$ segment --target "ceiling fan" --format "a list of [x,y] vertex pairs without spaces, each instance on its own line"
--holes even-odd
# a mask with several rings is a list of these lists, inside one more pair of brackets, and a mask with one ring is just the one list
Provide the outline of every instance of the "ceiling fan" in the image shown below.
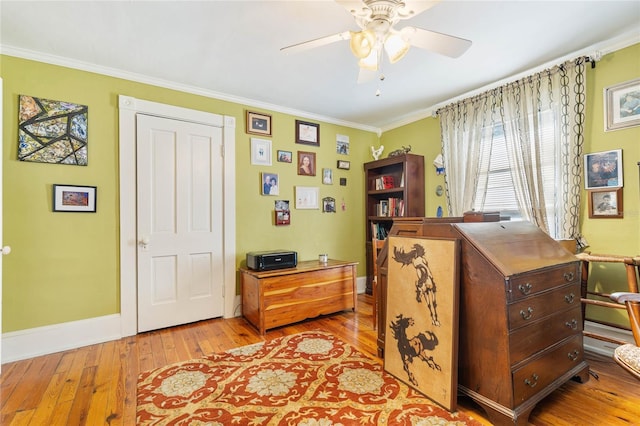
[[352,52],[358,59],[358,64],[362,70],[377,71],[382,63],[382,52],[385,51],[390,63],[395,63],[404,57],[411,46],[423,49],[454,58],[459,57],[471,46],[472,42],[462,38],[410,26],[399,29],[393,28],[399,21],[412,18],[438,4],[440,0],[431,1],[425,0],[336,0],[336,2],[348,10],[354,17],[361,31],[347,31],[281,48],[283,52],[294,53],[340,41],[350,40],[350,47]]

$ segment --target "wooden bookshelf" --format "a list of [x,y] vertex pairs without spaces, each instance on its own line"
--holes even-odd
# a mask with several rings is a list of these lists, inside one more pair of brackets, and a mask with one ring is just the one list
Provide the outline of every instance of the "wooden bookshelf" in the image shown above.
[[365,220],[367,271],[367,293],[371,294],[372,289],[371,285],[373,269],[372,263],[372,232],[378,232],[378,239],[385,239],[393,223],[393,219],[399,217],[423,217],[425,213],[425,197],[424,156],[412,154],[404,154],[370,162],[364,164],[366,201],[366,216]]

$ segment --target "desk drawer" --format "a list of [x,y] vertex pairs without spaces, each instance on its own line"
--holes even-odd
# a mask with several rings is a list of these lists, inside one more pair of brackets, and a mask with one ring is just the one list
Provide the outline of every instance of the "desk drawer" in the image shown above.
[[557,312],[563,311],[580,304],[580,287],[578,282],[546,293],[524,299],[512,304],[508,306],[509,320],[509,329],[512,330],[529,324]]
[[522,327],[510,333],[509,338],[510,353],[511,357],[510,361],[513,366],[525,360],[529,357],[566,338],[582,332],[581,308],[579,303],[570,310],[561,312],[550,316],[542,320],[532,323],[525,327]]
[[536,359],[513,372],[513,379],[514,399],[515,405],[520,404],[546,387],[559,377],[580,363],[584,359],[582,340],[582,335],[576,335],[554,349],[552,349],[541,357]]
[[579,262],[577,261],[550,269],[546,269],[525,274],[511,277],[507,285],[507,302],[514,302],[552,288],[572,283],[579,283],[580,277]]

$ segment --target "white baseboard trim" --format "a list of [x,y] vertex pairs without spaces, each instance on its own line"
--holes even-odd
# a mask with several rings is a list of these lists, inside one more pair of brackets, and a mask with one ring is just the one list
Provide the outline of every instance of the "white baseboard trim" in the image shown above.
[[62,351],[118,339],[121,338],[121,319],[119,314],[105,316],[29,329],[6,333],[2,334],[2,363],[11,362]]
[[[630,331],[609,326],[589,321],[585,321],[585,331],[594,333],[612,338],[623,340],[630,343],[634,342],[632,333]],[[585,336],[584,339],[584,345],[585,349],[605,356],[613,356],[614,351],[617,346],[617,344]]]
[[357,293],[360,294],[362,294],[366,292],[366,285],[367,277],[365,276],[363,277],[357,277],[356,280]]
[[[6,333],[2,335],[2,364],[67,350],[118,339],[122,337],[121,332],[121,319],[119,314],[105,316]],[[630,331],[616,328],[592,322],[586,321],[584,330],[623,340],[633,343],[633,337]],[[618,345],[589,337],[584,337],[584,349],[606,356],[611,356]],[[359,294],[364,293],[366,289],[366,277],[357,277],[357,290]]]

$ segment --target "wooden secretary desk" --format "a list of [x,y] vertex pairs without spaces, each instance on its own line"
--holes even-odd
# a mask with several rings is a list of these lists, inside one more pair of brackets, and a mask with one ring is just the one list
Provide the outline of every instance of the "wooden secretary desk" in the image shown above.
[[[393,225],[391,235],[397,235],[458,238],[461,243],[460,259],[458,389],[482,406],[492,423],[498,425],[526,425],[531,412],[538,402],[574,376],[584,382],[588,380],[588,366],[584,359],[580,294],[580,265],[578,259],[554,240],[529,222],[498,222],[466,223],[458,218],[451,218],[449,223],[415,219]],[[387,255],[385,247],[379,261],[380,302],[378,347],[381,355],[384,347],[386,312],[385,305],[387,292],[392,290],[387,283]]]

